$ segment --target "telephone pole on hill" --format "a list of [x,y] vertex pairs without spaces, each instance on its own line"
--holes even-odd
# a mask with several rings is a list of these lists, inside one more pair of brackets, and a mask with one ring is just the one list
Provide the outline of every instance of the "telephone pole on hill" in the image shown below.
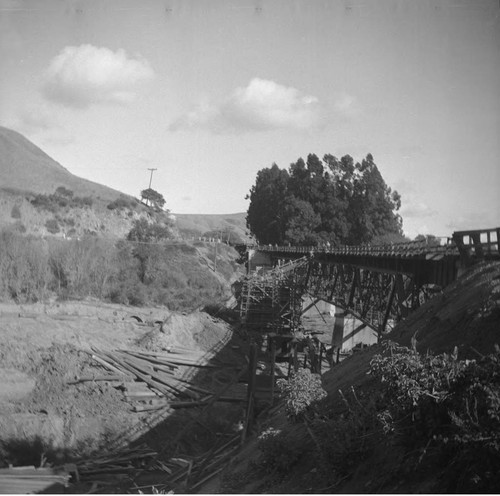
[[149,171],[151,171],[150,180],[148,189],[151,189],[152,180],[153,172],[157,170],[157,168],[148,168]]

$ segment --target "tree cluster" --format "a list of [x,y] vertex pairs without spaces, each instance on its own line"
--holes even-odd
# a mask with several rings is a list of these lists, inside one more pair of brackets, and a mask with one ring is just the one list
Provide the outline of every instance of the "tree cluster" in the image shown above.
[[396,241],[404,240],[402,233],[402,220],[397,212],[402,204],[400,195],[387,186],[370,153],[359,163],[355,163],[352,157],[347,155],[339,159],[327,153],[321,161],[315,154],[309,154],[306,162],[301,158],[291,164],[288,170],[281,169],[275,164],[258,172],[255,184],[247,197],[250,201],[246,219],[248,228],[261,244],[316,245],[329,242],[332,246],[343,244],[353,245],[372,242],[382,237]]

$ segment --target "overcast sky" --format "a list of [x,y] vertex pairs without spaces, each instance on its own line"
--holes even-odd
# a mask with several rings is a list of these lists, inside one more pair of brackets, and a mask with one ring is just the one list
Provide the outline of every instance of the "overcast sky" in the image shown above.
[[358,162],[370,152],[388,185],[402,194],[404,231],[413,238],[418,232],[449,236],[454,230],[500,226],[500,9],[498,0],[126,0],[31,0],[0,0],[0,124],[20,131],[71,172],[136,196],[149,185],[149,168],[155,168],[152,187],[164,195],[167,208],[177,213],[230,213],[247,211],[246,195],[254,183],[257,171],[275,162],[282,168],[310,153],[353,156]]

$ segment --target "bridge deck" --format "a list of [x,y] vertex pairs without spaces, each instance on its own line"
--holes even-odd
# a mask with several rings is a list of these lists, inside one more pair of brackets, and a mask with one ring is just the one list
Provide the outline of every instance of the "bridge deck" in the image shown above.
[[366,245],[333,247],[326,245],[312,247],[282,246],[253,246],[253,251],[265,253],[271,264],[277,266],[274,270],[246,278],[240,299],[240,313],[246,323],[257,328],[271,328],[275,331],[293,332],[300,324],[300,311],[301,297],[305,292],[340,306],[382,333],[390,321],[395,323],[434,294],[436,286],[444,288],[456,279],[459,269],[482,260],[500,259],[499,246],[500,228],[455,232],[445,245],[435,245],[422,241],[375,246]]

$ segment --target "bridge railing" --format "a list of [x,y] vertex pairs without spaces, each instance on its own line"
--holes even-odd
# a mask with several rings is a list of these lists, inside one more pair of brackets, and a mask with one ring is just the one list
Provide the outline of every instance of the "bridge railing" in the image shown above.
[[495,259],[500,258],[499,246],[500,234],[500,228],[494,228],[490,229],[475,230],[463,231],[458,231],[454,232],[452,238],[459,250],[462,261],[467,265],[481,260],[490,259]]
[[288,246],[266,245],[259,245],[254,248],[260,251],[265,252],[286,253],[301,254],[305,255],[312,254],[324,254],[358,256],[399,256],[403,257],[424,256],[429,257],[455,255],[459,254],[457,248],[454,244],[442,245],[430,245],[425,241],[415,241],[411,242],[397,243],[386,245],[368,245],[350,246],[346,245],[333,247],[328,245],[312,246]]

